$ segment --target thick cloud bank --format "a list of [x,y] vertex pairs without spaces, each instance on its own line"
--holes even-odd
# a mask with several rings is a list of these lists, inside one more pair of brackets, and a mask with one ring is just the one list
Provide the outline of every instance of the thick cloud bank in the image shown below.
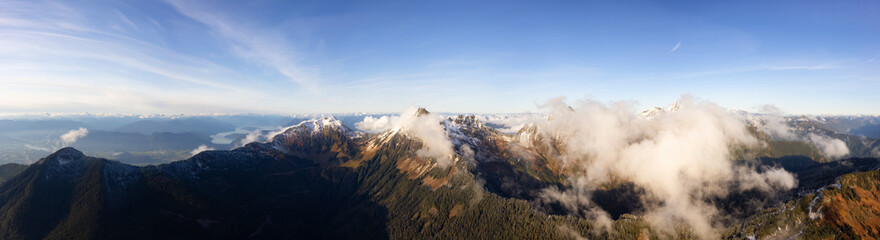
[[419,108],[411,107],[398,116],[383,116],[379,118],[375,118],[368,116],[363,121],[356,124],[357,129],[368,132],[379,132],[391,129],[399,129],[404,132],[413,136],[422,141],[423,147],[418,152],[419,156],[433,158],[441,168],[447,168],[452,162],[452,156],[455,154],[453,146],[441,124],[444,119],[443,115],[421,112]]
[[558,159],[564,167],[574,169],[569,179],[569,187],[563,190],[554,188],[546,189],[543,194],[544,200],[557,201],[567,207],[602,223],[610,222],[607,214],[590,202],[590,195],[601,186],[621,182],[629,182],[645,191],[642,204],[646,207],[644,215],[650,223],[662,231],[671,231],[679,224],[689,225],[701,238],[717,238],[717,232],[719,212],[707,199],[727,196],[730,192],[751,189],[768,191],[793,188],[797,182],[791,174],[780,169],[767,169],[759,170],[735,165],[731,158],[731,148],[756,145],[760,142],[748,131],[744,121],[726,110],[711,103],[695,100],[685,96],[679,102],[680,107],[676,110],[668,110],[654,114],[649,118],[634,114],[631,103],[621,102],[604,104],[588,100],[580,101],[569,107],[562,98],[551,100],[541,107],[549,114],[547,120],[534,123],[547,139],[555,139],[561,153]]
[[74,143],[79,139],[88,135],[88,129],[80,127],[79,129],[70,130],[70,131],[60,136],[60,140],[62,144],[62,146],[69,146]]

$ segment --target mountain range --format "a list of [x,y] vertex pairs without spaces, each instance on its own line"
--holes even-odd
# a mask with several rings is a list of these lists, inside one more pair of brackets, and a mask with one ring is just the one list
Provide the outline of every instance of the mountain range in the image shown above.
[[[637,239],[758,238],[789,237],[813,239],[836,238],[877,238],[880,227],[879,160],[870,156],[877,143],[873,138],[824,131],[829,127],[813,123],[796,124],[791,138],[778,138],[760,129],[761,123],[742,126],[743,139],[756,139],[760,144],[725,140],[723,148],[729,167],[699,166],[698,171],[733,171],[733,179],[715,178],[694,173],[703,184],[721,184],[735,190],[715,194],[716,189],[676,182],[669,184],[687,192],[686,206],[711,209],[711,232],[703,232],[699,221],[687,219],[690,215],[664,215],[657,212],[683,202],[658,198],[667,185],[656,186],[640,177],[609,166],[609,172],[594,172],[605,157],[606,152],[577,149],[585,141],[597,144],[614,139],[589,139],[580,136],[618,136],[611,133],[581,133],[587,129],[550,131],[554,125],[528,124],[515,133],[503,133],[472,115],[443,117],[418,108],[386,130],[370,134],[351,129],[334,117],[327,117],[298,122],[263,140],[230,150],[207,150],[183,160],[158,165],[138,166],[86,155],[72,147],[63,148],[28,166],[8,164],[0,166],[0,239],[429,239]],[[643,149],[680,133],[654,129],[622,138],[628,148]],[[843,141],[852,151],[842,156],[829,157],[825,148],[799,140],[817,133]],[[641,115],[657,121],[685,121],[663,115],[680,110],[677,105]],[[549,116],[548,122],[560,121],[579,110],[571,109]],[[690,166],[676,166],[683,171],[694,171]],[[670,227],[657,222],[674,221]],[[630,154],[625,148],[615,154]],[[703,115],[683,115],[696,119]],[[636,118],[632,124],[645,124]],[[649,160],[657,156],[639,156]]]

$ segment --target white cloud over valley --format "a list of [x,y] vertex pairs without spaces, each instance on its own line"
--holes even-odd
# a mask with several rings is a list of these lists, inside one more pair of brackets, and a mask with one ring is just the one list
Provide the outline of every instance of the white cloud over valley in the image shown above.
[[89,132],[88,129],[80,127],[80,128],[68,131],[68,132],[60,136],[59,138],[61,142],[62,146],[69,146],[74,143],[79,139],[84,137],[88,135]]

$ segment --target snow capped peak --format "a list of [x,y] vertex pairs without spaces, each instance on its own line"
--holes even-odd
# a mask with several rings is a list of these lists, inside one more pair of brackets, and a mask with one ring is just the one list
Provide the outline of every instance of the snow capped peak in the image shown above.
[[676,111],[680,109],[680,104],[676,101],[675,101],[666,108],[667,113],[668,112],[672,112]]
[[459,115],[455,117],[451,117],[444,121],[449,122],[451,122],[457,125],[468,126],[466,127],[475,128],[482,128],[483,124],[480,120],[476,119],[476,115]]
[[643,111],[640,114],[640,116],[647,118],[651,118],[655,116],[664,112],[666,111],[663,108],[657,107],[656,106],[651,109]]
[[303,127],[310,128],[314,131],[320,131],[325,128],[329,127],[330,128],[344,128],[343,122],[332,116],[333,115],[309,120],[300,123],[294,126],[295,127],[300,126],[298,127]]
[[476,156],[482,156],[478,159],[491,160],[497,159],[489,153],[497,150],[497,142],[503,140],[503,134],[495,129],[486,125],[473,115],[459,115],[457,116],[448,118],[442,122],[446,135],[449,140],[453,145],[457,152],[459,159],[464,159],[473,162]]
[[[338,130],[343,132],[354,137],[355,133],[343,124],[341,120],[339,120],[333,116],[324,116],[326,117],[317,118],[301,122],[301,123],[291,126],[285,129],[276,135],[284,135],[301,134],[305,133],[314,135],[322,132],[326,129],[331,130]],[[269,139],[275,138],[274,136]]]
[[278,149],[289,144],[291,139],[303,139],[312,138],[318,136],[324,136],[329,133],[332,135],[337,132],[349,138],[356,138],[360,136],[354,131],[345,126],[341,121],[332,116],[326,116],[319,118],[311,119],[270,134],[268,143]]
[[643,111],[640,114],[641,117],[648,119],[650,119],[660,114],[677,111],[681,108],[680,104],[676,101],[669,105],[668,107],[664,108],[658,107],[656,106],[651,109]]

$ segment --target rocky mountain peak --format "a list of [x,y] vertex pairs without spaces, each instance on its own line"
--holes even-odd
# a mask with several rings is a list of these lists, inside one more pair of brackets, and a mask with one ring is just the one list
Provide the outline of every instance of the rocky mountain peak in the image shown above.
[[420,117],[426,115],[431,113],[424,108],[418,108],[415,113],[416,118],[417,117]]
[[47,162],[57,163],[61,165],[67,164],[67,163],[85,158],[85,155],[80,151],[74,148],[70,147],[67,147],[60,149],[51,155],[46,158]]
[[474,127],[483,125],[480,121],[475,118],[475,115],[471,114],[472,115],[459,115],[455,117],[449,118],[453,121],[452,122],[458,125]]

